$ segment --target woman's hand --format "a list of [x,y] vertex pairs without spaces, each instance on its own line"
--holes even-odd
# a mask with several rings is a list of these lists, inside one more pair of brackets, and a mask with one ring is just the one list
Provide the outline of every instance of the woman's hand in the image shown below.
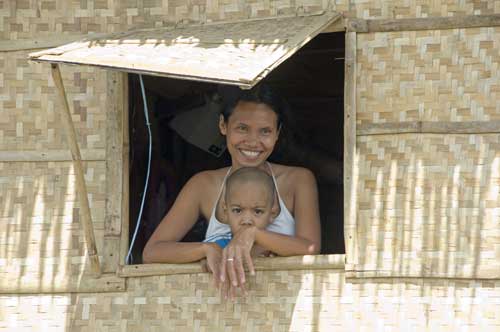
[[230,285],[228,286],[232,288],[232,294],[234,294],[234,288],[240,287],[245,294],[246,291],[244,284],[246,283],[244,267],[244,262],[247,266],[251,275],[255,274],[253,263],[251,256],[251,250],[255,241],[255,233],[256,229],[255,226],[242,226],[233,236],[233,238],[229,244],[223,249],[220,276],[220,280],[224,283],[228,277]]
[[222,248],[218,244],[214,243],[204,243],[205,248],[206,260],[204,263],[208,272],[211,272],[214,278],[214,285],[216,289],[220,289],[220,280],[222,252]]

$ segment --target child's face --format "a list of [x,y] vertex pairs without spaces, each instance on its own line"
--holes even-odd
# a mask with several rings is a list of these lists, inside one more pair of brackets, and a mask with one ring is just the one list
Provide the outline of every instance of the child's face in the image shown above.
[[253,225],[260,229],[264,229],[271,221],[272,217],[271,213],[272,205],[272,199],[271,194],[264,185],[257,183],[247,182],[245,183],[235,183],[232,188],[229,196],[226,202],[226,211],[227,221],[231,228],[233,234],[238,231],[241,226],[248,225]]

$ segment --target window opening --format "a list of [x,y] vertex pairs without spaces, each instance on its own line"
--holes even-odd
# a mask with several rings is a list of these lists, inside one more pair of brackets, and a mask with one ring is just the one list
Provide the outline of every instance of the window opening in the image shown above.
[[[319,34],[300,50],[270,73],[264,81],[286,99],[291,110],[288,128],[283,128],[276,148],[270,158],[272,162],[309,168],[317,176],[322,234],[322,254],[345,254],[343,226],[343,186],[342,182],[343,152],[343,106],[344,84],[344,32]],[[210,132],[201,137],[188,137],[178,128],[172,129],[171,122],[194,109],[217,103],[216,93],[221,88],[216,84],[149,76],[143,76],[146,91],[153,142],[149,187],[141,222],[132,254],[134,264],[141,263],[142,251],[147,241],[173,203],[180,190],[190,177],[199,171],[224,167],[230,164],[229,154],[220,150],[220,142]],[[148,151],[148,136],[138,75],[129,74],[130,191],[130,214],[129,237],[131,241],[139,212],[147,169]],[[205,220],[200,219],[182,241],[201,241],[204,237],[207,225]],[[200,140],[210,142],[201,147]]]

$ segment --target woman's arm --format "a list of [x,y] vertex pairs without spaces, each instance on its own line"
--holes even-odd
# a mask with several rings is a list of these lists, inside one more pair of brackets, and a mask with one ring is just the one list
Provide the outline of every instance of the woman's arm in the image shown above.
[[143,253],[143,263],[184,263],[197,261],[207,256],[207,251],[212,249],[212,246],[206,243],[178,243],[193,226],[201,213],[201,199],[203,189],[210,185],[207,176],[203,173],[199,173],[194,176],[188,181],[179,194],[170,210],[163,219],[146,244]]
[[245,282],[245,276],[243,268],[244,261],[246,262],[252,275],[254,270],[252,261],[249,254],[252,246],[256,243],[265,248],[281,256],[286,256],[312,254],[316,254],[320,252],[321,246],[321,237],[319,212],[317,186],[314,176],[309,170],[301,168],[297,168],[287,178],[294,183],[294,216],[296,222],[295,231],[295,236],[289,236],[276,233],[265,230],[260,230],[253,226],[247,226],[242,228],[236,233],[228,246],[224,249],[221,270],[221,281],[224,282],[227,274],[233,287],[238,285],[242,286]]
[[248,237],[264,248],[280,256],[287,256],[311,254],[319,254],[321,247],[321,236],[317,189],[315,179],[313,174],[308,169],[298,168],[292,176],[295,180],[294,199],[294,216],[296,222],[295,231],[295,236],[289,236],[257,228],[252,226],[248,226]]

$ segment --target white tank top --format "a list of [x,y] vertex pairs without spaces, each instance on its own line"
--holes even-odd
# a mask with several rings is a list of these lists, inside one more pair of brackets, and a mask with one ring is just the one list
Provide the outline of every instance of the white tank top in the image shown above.
[[[279,215],[265,228],[269,231],[291,236],[295,236],[295,222],[294,218],[289,211],[280,196],[276,180],[273,172],[270,163],[266,162],[270,170],[278,198],[280,210]],[[224,189],[227,177],[231,171],[231,167],[230,167],[224,178],[215,204],[212,210],[204,242],[213,242],[220,239],[231,239],[232,237],[230,226],[219,221],[217,219],[215,215],[216,209],[222,193]]]

